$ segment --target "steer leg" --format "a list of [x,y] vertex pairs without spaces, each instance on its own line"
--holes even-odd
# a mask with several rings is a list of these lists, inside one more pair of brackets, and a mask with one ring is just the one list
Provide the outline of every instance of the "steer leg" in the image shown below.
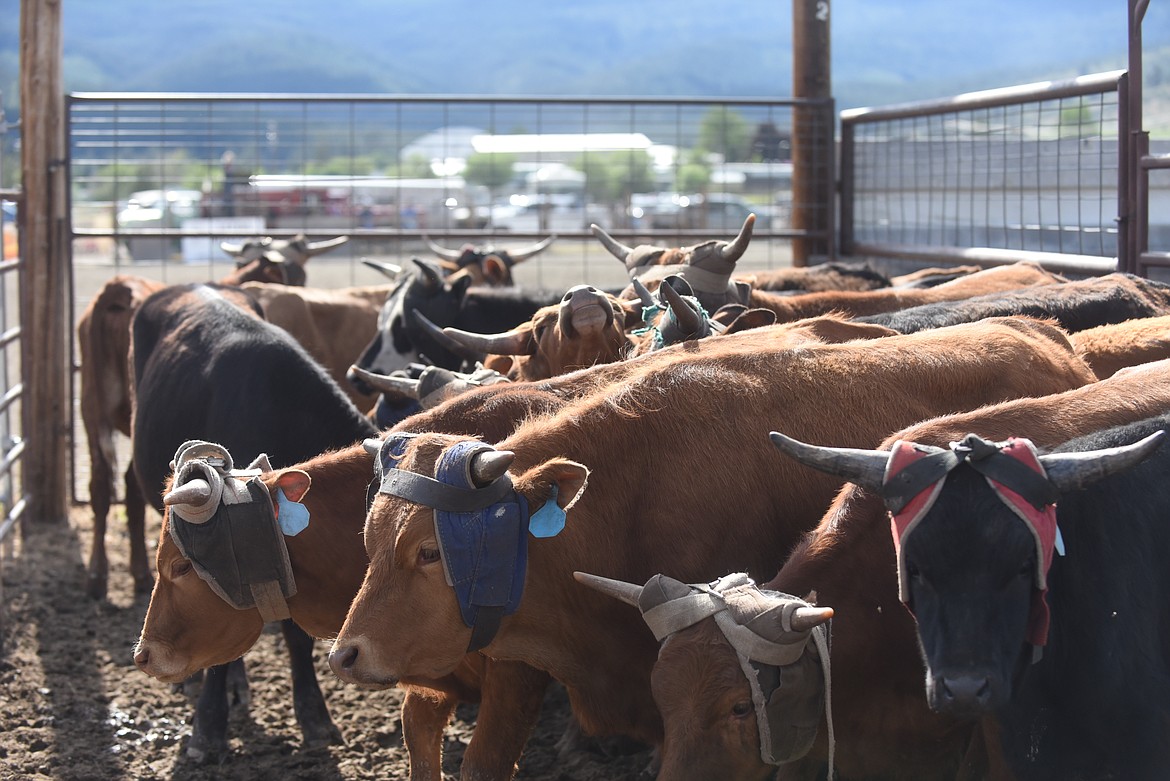
[[125,506],[128,532],[130,539],[130,568],[134,581],[136,594],[149,594],[153,587],[153,579],[148,561],[145,540],[145,497],[134,473],[134,464],[132,459],[125,474]]
[[332,721],[318,683],[313,658],[313,639],[290,619],[284,619],[281,627],[289,652],[294,698],[294,710],[307,748],[344,743],[341,733]]
[[459,698],[452,694],[413,687],[407,687],[401,714],[403,735],[409,758],[409,781],[443,781],[441,757],[444,731],[451,718]]
[[105,538],[112,491],[112,473],[111,466],[96,443],[91,440],[90,449],[91,474],[89,484],[90,503],[94,515],[92,548],[88,568],[86,589],[89,596],[95,599],[105,599],[108,588],[108,563],[105,545]]
[[461,769],[461,781],[510,781],[515,774],[518,761],[538,718],[550,677],[547,673],[518,662],[489,661],[485,667],[480,705],[475,728],[470,742],[464,754]]
[[[228,748],[226,736],[228,719],[228,665],[217,665],[206,670],[195,712],[192,735],[186,750],[187,756],[198,762],[202,762],[220,758],[226,755]],[[243,664],[240,660],[231,664]]]

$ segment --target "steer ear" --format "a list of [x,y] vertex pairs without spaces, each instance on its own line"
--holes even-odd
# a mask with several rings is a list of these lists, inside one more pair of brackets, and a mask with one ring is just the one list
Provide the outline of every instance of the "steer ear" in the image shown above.
[[530,507],[540,507],[552,493],[553,485],[557,487],[556,503],[566,511],[572,507],[584,492],[590,471],[586,466],[567,459],[555,458],[527,471],[516,480],[516,487],[528,498]]
[[492,285],[499,286],[505,285],[509,279],[509,272],[505,261],[496,255],[489,255],[482,261],[482,271],[487,282]]
[[277,479],[277,486],[282,489],[287,499],[292,502],[300,502],[311,486],[311,478],[305,471],[294,469],[289,469],[282,472]]

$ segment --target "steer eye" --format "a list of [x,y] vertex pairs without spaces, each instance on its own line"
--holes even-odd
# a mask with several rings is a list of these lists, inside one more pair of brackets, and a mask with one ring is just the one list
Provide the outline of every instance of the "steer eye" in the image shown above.
[[434,564],[440,560],[440,554],[438,548],[430,548],[424,547],[419,550],[418,557],[418,564],[423,565]]
[[750,700],[742,700],[735,703],[732,707],[731,712],[733,716],[738,719],[743,719],[750,715],[753,711],[753,706]]
[[176,579],[188,573],[191,569],[191,561],[181,558],[172,562],[170,569],[170,574],[172,579]]

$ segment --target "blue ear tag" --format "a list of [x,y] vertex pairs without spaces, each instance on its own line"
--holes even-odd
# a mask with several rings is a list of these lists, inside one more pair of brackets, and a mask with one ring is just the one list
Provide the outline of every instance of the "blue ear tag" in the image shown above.
[[554,483],[551,495],[542,507],[530,516],[529,527],[530,533],[536,538],[546,538],[555,536],[561,532],[565,526],[566,514],[556,501],[558,494],[558,488]]
[[295,536],[305,529],[309,523],[310,514],[308,510],[303,504],[289,500],[284,493],[282,489],[278,487],[277,491],[278,509],[278,520],[283,533],[287,536]]

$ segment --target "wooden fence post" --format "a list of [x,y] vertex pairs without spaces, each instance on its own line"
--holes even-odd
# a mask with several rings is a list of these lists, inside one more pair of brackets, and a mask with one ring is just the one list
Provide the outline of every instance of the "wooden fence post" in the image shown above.
[[823,260],[835,255],[833,231],[835,208],[834,164],[835,160],[835,121],[831,99],[830,38],[830,0],[793,0],[793,98],[817,101],[811,105],[797,105],[793,110],[792,152],[793,159],[792,228],[815,232],[821,236],[796,238],[793,242],[793,265],[804,266],[813,257]]
[[20,83],[22,187],[24,192],[22,246],[23,267],[20,276],[22,408],[22,432],[26,445],[22,468],[22,492],[29,500],[27,519],[34,523],[67,521],[67,455],[70,409],[66,329],[68,284],[66,218],[67,189],[64,120],[64,99],[61,76],[61,0],[21,0]]

